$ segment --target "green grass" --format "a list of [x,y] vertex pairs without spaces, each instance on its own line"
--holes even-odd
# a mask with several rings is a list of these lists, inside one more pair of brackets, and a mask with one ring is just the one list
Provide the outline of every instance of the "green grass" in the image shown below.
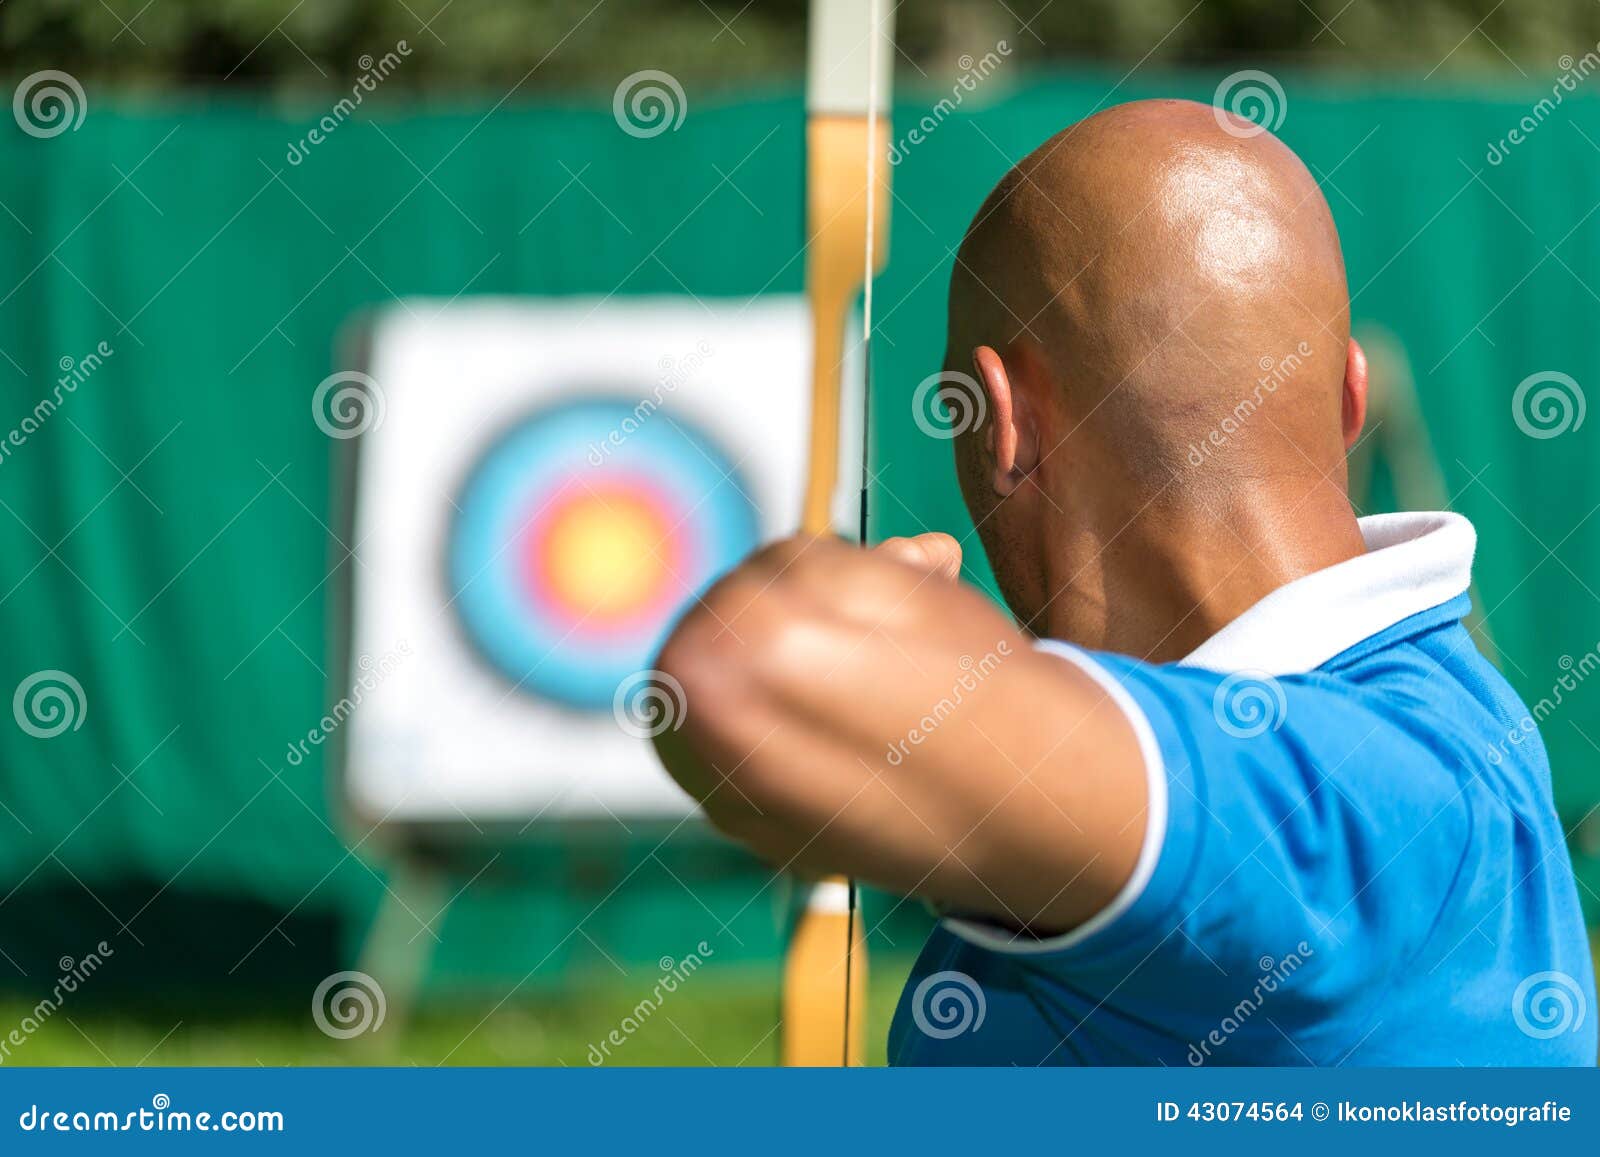
[[[602,1064],[632,1066],[769,1065],[778,1062],[779,1006],[774,968],[707,967],[668,995],[629,1032],[624,1027],[653,983],[580,986],[546,996],[515,996],[496,1007],[497,994],[476,1002],[428,1003],[407,1018],[391,1005],[381,1027],[348,1040],[330,1038],[313,1022],[309,1002],[301,1009],[192,1008],[168,999],[138,1007],[75,1004],[70,998],[19,1045],[7,1042],[0,1065],[174,1065],[178,1066],[325,1065],[590,1065],[597,1056]],[[868,1064],[882,1064],[888,1024],[911,960],[880,956],[873,959],[868,1006]],[[0,1000],[0,1041],[33,1012],[33,1006],[15,998]],[[622,1043],[605,1043],[615,1029]]]

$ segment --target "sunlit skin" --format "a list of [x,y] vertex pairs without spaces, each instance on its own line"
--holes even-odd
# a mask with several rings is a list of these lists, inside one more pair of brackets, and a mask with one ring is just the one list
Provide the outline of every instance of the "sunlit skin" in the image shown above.
[[[774,863],[811,872],[844,874],[1036,935],[1067,931],[1104,906],[1130,876],[1143,838],[1146,789],[1140,753],[1128,721],[1076,668],[1031,647],[1038,635],[1158,661],[1177,660],[1276,587],[1359,554],[1363,546],[1345,488],[1345,458],[1365,415],[1366,359],[1349,335],[1348,291],[1336,231],[1316,181],[1273,135],[1191,102],[1147,101],[1110,108],[1056,135],[1003,177],[969,226],[952,272],[945,370],[965,373],[983,395],[982,422],[955,440],[956,476],[1011,616],[959,581],[962,543],[935,532],[859,550],[836,540],[795,538],[758,552],[715,587],[677,627],[657,662],[686,692],[684,725],[657,740],[664,763],[717,826]],[[959,705],[928,728],[925,720],[960,685]],[[1258,381],[1292,354],[1293,364],[1267,392]],[[975,681],[974,662],[1004,656]],[[1242,399],[1260,401],[1238,422]]]

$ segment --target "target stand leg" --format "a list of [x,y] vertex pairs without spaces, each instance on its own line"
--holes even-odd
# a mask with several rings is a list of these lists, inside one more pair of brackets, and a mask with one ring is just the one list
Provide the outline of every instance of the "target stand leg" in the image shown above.
[[439,930],[452,901],[443,874],[402,853],[389,863],[389,882],[360,951],[358,967],[380,983],[387,1003],[386,1022],[395,1029],[391,1042],[409,1023],[438,942]]

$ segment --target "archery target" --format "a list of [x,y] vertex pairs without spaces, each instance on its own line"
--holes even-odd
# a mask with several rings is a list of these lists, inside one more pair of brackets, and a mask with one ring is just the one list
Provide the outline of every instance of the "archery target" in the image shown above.
[[356,363],[382,401],[354,446],[349,667],[358,685],[343,689],[356,706],[342,733],[345,796],[369,822],[679,817],[692,804],[662,771],[648,743],[618,724],[617,696],[649,664],[671,624],[697,594],[757,545],[793,532],[799,521],[809,431],[810,318],[798,297],[753,299],[500,299],[444,303],[408,301],[364,321],[356,335],[365,354]]
[[514,425],[481,459],[460,497],[448,548],[451,596],[469,636],[491,664],[519,691],[584,710],[610,710],[619,684],[648,664],[680,610],[715,577],[730,568],[759,543],[758,518],[733,461],[686,419],[645,423],[625,438],[615,437],[634,418],[634,403],[624,399],[568,402],[542,410]]

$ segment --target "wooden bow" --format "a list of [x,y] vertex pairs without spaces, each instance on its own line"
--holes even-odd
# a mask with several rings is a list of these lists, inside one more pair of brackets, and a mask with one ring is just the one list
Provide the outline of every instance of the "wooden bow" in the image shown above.
[[[869,385],[872,277],[884,265],[890,200],[888,119],[894,18],[888,0],[811,0],[807,90],[807,232],[806,289],[813,329],[811,438],[801,530],[814,534],[839,533],[867,542],[867,401]],[[861,1064],[865,1014],[866,952],[854,881],[835,876],[812,886],[790,941],[784,969],[782,1061],[785,1065],[824,1066]],[[858,291],[865,296],[859,359],[846,338]],[[852,466],[841,471],[842,450],[859,451],[859,488]]]

